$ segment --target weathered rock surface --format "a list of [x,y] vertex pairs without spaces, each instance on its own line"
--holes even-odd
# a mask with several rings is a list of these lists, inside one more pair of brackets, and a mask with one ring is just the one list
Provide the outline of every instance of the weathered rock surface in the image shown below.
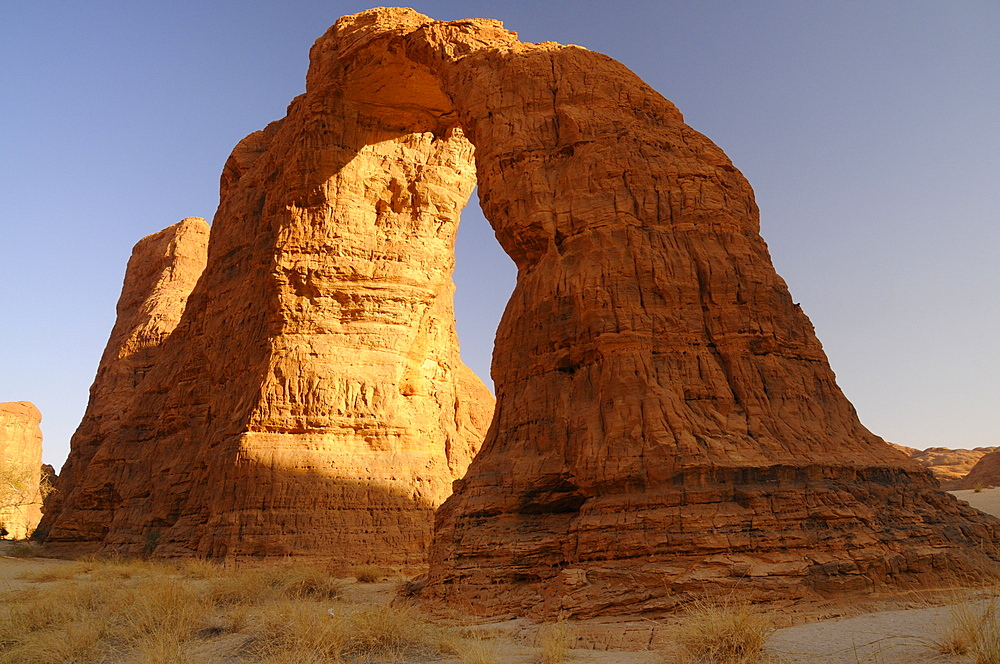
[[39,487],[42,470],[42,436],[40,428],[41,414],[32,402],[0,402],[0,481],[3,485],[0,489],[0,524],[6,531],[6,538],[23,539],[32,533],[40,519],[42,502]]
[[971,469],[962,477],[951,480],[947,485],[949,489],[957,490],[966,489],[975,489],[990,486],[1000,486],[1000,450],[994,448],[982,455]]
[[346,565],[368,562],[399,566],[425,563],[435,510],[479,448],[493,412],[493,395],[460,360],[452,306],[454,246],[458,217],[475,184],[472,147],[459,132],[400,134],[325,91],[322,96],[294,101],[287,117],[244,139],[234,150],[222,174],[221,202],[212,227],[204,270],[178,288],[173,328],[150,337],[138,372],[129,351],[136,309],[154,308],[160,275],[179,271],[170,259],[139,244],[129,270],[116,326],[92,392],[92,400],[58,489],[65,497],[46,514],[47,543],[89,542],[107,549],[156,555],[253,556],[309,555],[341,559]]
[[[990,562],[971,545],[998,534],[998,522],[940,492],[928,472],[864,428],[839,389],[811,325],[771,266],[750,185],[718,147],[686,125],[677,109],[618,62],[578,47],[523,43],[494,20],[436,22],[409,9],[375,9],[342,19],[313,46],[305,94],[292,101],[286,117],[240,142],[224,170],[207,265],[177,329],[162,343],[116,433],[104,439],[89,464],[76,509],[94,512],[92,538],[130,551],[148,545],[159,554],[225,555],[328,552],[355,560],[368,556],[403,563],[422,559],[430,511],[475,451],[485,395],[458,360],[451,315],[451,256],[456,218],[476,180],[483,210],[518,269],[517,285],[498,331],[492,368],[499,401],[482,450],[438,513],[425,596],[489,614],[592,615],[669,609],[697,595],[744,587],[762,597],[792,597],[976,578]],[[50,537],[79,536],[61,528],[57,517]]]

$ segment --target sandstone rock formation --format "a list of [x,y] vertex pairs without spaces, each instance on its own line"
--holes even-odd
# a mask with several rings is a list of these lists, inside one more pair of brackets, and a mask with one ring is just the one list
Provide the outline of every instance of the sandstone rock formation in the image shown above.
[[313,46],[306,92],[291,102],[286,117],[243,139],[225,167],[206,268],[175,331],[163,341],[116,428],[103,439],[53,524],[49,539],[88,537],[108,547],[210,555],[319,553],[406,563],[422,558],[429,512],[448,492],[447,479],[461,476],[489,412],[483,389],[459,362],[452,323],[450,274],[455,223],[473,184],[500,243],[518,266],[517,285],[497,333],[493,366],[498,402],[483,448],[438,513],[425,599],[454,600],[483,613],[581,616],[667,609],[698,595],[742,586],[762,597],[791,597],[974,578],[990,562],[971,545],[998,534],[998,522],[938,491],[929,473],[865,429],[838,388],[812,327],[771,265],[750,186],[720,149],[685,124],[678,110],[619,63],[580,47],[521,43],[496,20],[436,22],[409,9],[377,9],[341,19]]
[[[107,497],[86,494],[84,481],[91,461],[105,442],[122,435],[123,417],[135,407],[140,385],[156,363],[158,350],[180,322],[188,297],[205,267],[210,226],[203,218],[189,217],[159,232],[143,238],[134,247],[127,268],[121,295],[117,305],[117,318],[99,365],[84,418],[71,440],[71,452],[62,470],[57,489],[46,501],[46,514],[39,526],[40,533],[50,533],[55,520],[63,516],[65,506],[69,506],[67,516],[60,521],[59,538],[86,541],[99,540],[105,533],[110,516]],[[113,490],[102,485],[98,491]]]
[[140,242],[130,263],[116,324],[92,391],[91,403],[73,442],[71,456],[42,526],[50,546],[85,543],[122,552],[222,557],[304,555],[337,558],[347,566],[368,562],[399,566],[424,563],[434,514],[478,449],[493,411],[493,395],[460,360],[452,306],[453,247],[459,214],[475,184],[471,145],[456,132],[450,137],[426,133],[402,136],[373,122],[368,128],[333,99],[329,107],[302,100],[292,105],[287,118],[247,137],[235,148],[222,175],[221,203],[209,237],[205,223],[188,220]]
[[950,481],[946,487],[950,489],[973,489],[1000,486],[1000,450],[994,449],[982,455],[968,473],[962,477]]
[[997,532],[997,522],[939,492],[929,474],[865,429],[838,388],[813,329],[770,263],[749,184],[714,144],[684,124],[680,112],[620,64],[579,47],[523,44],[494,21],[438,23],[407,10],[375,10],[340,20],[314,47],[306,95],[298,103],[327,104],[346,99],[403,133],[429,131],[445,136],[457,124],[475,146],[480,202],[502,245],[518,266],[518,282],[498,331],[492,371],[499,402],[483,449],[438,514],[425,597],[457,600],[488,614],[585,615],[667,609],[698,593],[742,584],[770,597],[869,589],[885,584],[945,582],[954,575],[974,575],[984,561],[966,547]]
[[41,414],[31,402],[0,402],[0,523],[9,538],[22,539],[30,535],[38,523],[41,515],[42,498],[39,488],[42,472],[42,435],[40,430]]

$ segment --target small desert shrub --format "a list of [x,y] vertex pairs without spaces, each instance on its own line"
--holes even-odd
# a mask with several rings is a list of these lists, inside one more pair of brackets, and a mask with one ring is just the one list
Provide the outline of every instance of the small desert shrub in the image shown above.
[[775,629],[772,620],[751,604],[733,599],[699,602],[692,606],[683,617],[677,636],[678,641],[689,661],[708,664],[751,664],[761,660],[766,642]]
[[543,626],[540,631],[539,638],[539,645],[541,649],[540,664],[559,664],[567,658],[572,641],[571,633],[565,622],[560,622]]
[[380,581],[383,576],[383,570],[379,567],[375,565],[362,565],[354,568],[354,575],[359,583],[375,583]]
[[37,556],[38,554],[36,547],[29,542],[14,542],[7,548],[7,555],[16,558],[32,558]]

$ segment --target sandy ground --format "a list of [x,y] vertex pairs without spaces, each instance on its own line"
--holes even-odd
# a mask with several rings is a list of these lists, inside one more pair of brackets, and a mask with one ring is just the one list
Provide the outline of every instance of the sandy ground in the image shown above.
[[[951,624],[955,603],[980,604],[990,601],[986,591],[967,590],[938,596],[868,598],[852,604],[799,606],[776,615],[779,624],[793,625],[776,630],[768,642],[767,664],[973,664],[972,657],[938,654],[931,645]],[[569,624],[576,645],[566,661],[583,664],[670,664],[682,661],[675,648],[672,625],[648,620],[631,621],[597,620]],[[538,644],[539,626],[525,620],[475,627],[496,636],[498,660],[504,664],[538,664],[541,653]],[[0,592],[22,588],[30,584],[19,577],[72,562],[46,558],[14,558],[4,555],[10,543],[0,541]],[[351,584],[346,587],[346,601],[356,605],[387,603],[393,598],[394,584]],[[233,662],[232,653],[242,644],[241,638],[229,636],[207,643],[195,660],[207,663]],[[1000,516],[1000,488],[951,492],[978,509]],[[443,659],[440,664],[461,664],[459,659]]]
[[950,493],[961,500],[968,502],[971,506],[984,512],[1000,517],[1000,488],[987,488],[978,492],[974,490],[968,490],[950,491]]

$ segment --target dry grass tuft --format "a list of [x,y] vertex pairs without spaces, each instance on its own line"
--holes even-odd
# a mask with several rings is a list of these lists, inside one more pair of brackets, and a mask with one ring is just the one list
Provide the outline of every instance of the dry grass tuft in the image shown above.
[[355,577],[359,583],[377,583],[384,577],[384,570],[376,565],[360,565],[362,566],[355,567],[353,571]]
[[452,652],[460,659],[463,664],[501,664],[500,645],[496,638],[482,633],[472,633],[470,634],[456,635],[446,641],[448,650]]
[[543,626],[539,634],[539,645],[541,649],[540,664],[559,664],[567,659],[572,642],[572,636],[568,626],[565,622],[560,622]]
[[690,662],[721,664],[752,664],[763,660],[765,642],[775,630],[773,621],[749,603],[729,598],[724,600],[696,602],[688,611],[682,619],[677,638],[685,654]]
[[975,643],[979,640],[982,629],[983,611],[970,603],[962,603],[950,606],[950,620],[948,625],[930,641],[932,648],[943,654],[965,655],[970,652]]
[[977,664],[1000,664],[1000,616],[996,596],[983,603],[972,603],[966,602],[953,605],[950,609],[950,621],[946,628],[928,642],[931,648],[945,655],[964,655],[971,656]]
[[[261,608],[296,602],[320,617],[325,630],[333,621],[325,606],[316,604],[340,596],[341,582],[320,571],[306,567],[259,568],[227,572],[210,563],[187,561],[177,563],[116,558],[105,560],[86,560],[38,574],[24,576],[41,584],[26,590],[6,593],[0,599],[0,664],[103,661],[127,655],[150,664],[182,664],[189,660],[187,645],[206,633],[241,632],[259,621],[254,614],[269,613]],[[303,643],[315,647],[317,632],[306,619]],[[310,656],[303,649],[298,661],[308,662]],[[299,630],[297,622],[290,629]],[[340,652],[338,647],[326,652]]]
[[376,606],[341,615],[331,615],[325,603],[305,601],[287,601],[264,606],[259,618],[251,628],[253,640],[246,650],[264,662],[305,661],[319,657],[318,661],[348,659],[359,662],[393,660],[408,657],[433,657],[447,650],[445,634],[408,607]]
[[287,599],[309,599],[326,600],[338,598],[342,593],[342,582],[330,576],[324,571],[309,567],[264,567],[240,569],[209,579],[211,602],[220,605],[254,605],[274,600]]
[[6,555],[15,558],[33,558],[39,555],[36,546],[29,542],[25,541],[19,541],[13,543],[7,548]]
[[446,635],[442,629],[430,623],[410,606],[374,606],[346,616],[342,620],[347,635],[344,654],[358,658],[370,658],[381,659],[438,655],[446,649]]

